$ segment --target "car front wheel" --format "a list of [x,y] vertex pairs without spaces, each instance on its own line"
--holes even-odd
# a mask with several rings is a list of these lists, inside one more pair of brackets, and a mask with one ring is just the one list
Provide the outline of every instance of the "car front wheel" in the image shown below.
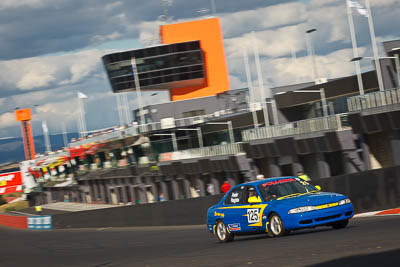
[[268,222],[268,235],[271,237],[277,237],[286,235],[288,232],[285,228],[281,219],[278,214],[273,213],[273,214],[270,215]]
[[233,240],[233,236],[228,230],[223,221],[218,221],[216,225],[215,234],[219,241],[222,242],[229,242]]
[[332,223],[331,226],[335,229],[340,229],[345,228],[348,224],[349,220],[347,218],[346,220],[342,220],[337,222]]

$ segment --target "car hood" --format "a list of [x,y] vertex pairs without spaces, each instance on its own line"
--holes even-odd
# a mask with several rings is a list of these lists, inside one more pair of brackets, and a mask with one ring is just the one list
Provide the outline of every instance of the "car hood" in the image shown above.
[[275,200],[276,204],[288,205],[292,206],[294,205],[299,207],[302,206],[309,206],[318,205],[335,202],[345,198],[345,196],[341,194],[336,193],[324,192],[319,192],[315,193],[311,193],[292,197],[284,198],[279,200]]

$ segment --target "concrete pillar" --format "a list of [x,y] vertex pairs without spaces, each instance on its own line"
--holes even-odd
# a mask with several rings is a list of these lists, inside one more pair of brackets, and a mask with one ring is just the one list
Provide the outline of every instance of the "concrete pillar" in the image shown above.
[[362,136],[360,137],[361,143],[362,155],[364,163],[365,170],[371,170],[372,168],[370,156],[370,151],[369,146],[366,142],[364,136]]
[[211,174],[211,182],[214,186],[214,194],[219,194],[220,192],[220,186],[221,186],[219,181],[216,176],[215,173],[211,173],[210,176]]
[[94,180],[92,181],[93,191],[94,197],[93,201],[95,201],[97,203],[100,197],[98,185],[98,180]]
[[91,201],[92,204],[94,200],[95,202],[95,197],[93,185],[92,181],[87,181],[87,184],[89,188],[89,193]]
[[186,199],[193,197],[190,191],[190,186],[191,186],[189,178],[185,177],[182,182],[183,182],[183,191],[185,192],[183,192]]
[[161,181],[160,184],[160,190],[163,194],[164,198],[164,201],[166,201],[170,200],[170,196],[168,195],[168,191],[167,184],[163,181]]
[[[331,176],[330,168],[329,165],[325,159],[325,155],[322,153],[317,153],[316,156],[316,160],[318,172],[319,178],[327,178]],[[313,178],[312,176],[311,178]]]
[[112,194],[111,196],[112,183],[110,179],[107,179],[106,181],[105,179],[106,193],[108,196],[108,204],[112,204]]
[[201,176],[201,174],[196,174],[196,180],[200,196],[206,196],[206,192],[205,183]]
[[146,189],[144,184],[142,180],[144,178],[142,177],[137,177],[137,191],[139,195],[138,198],[139,199],[141,204],[143,204],[147,203]]
[[178,184],[174,176],[171,180],[172,194],[173,196],[172,197],[174,200],[179,199],[179,189]]
[[277,177],[281,176],[281,172],[280,167],[278,163],[278,158],[274,157],[268,159],[268,163],[269,174],[268,172],[265,176],[264,174],[265,178],[272,177]]
[[363,170],[361,167],[363,167],[356,164],[360,161],[355,160],[359,157],[355,149],[350,151],[345,151],[343,154],[343,158],[345,173],[348,174],[356,173]]
[[296,176],[298,172],[304,172],[304,169],[301,163],[300,163],[298,158],[297,155],[293,155],[292,171],[292,175]]

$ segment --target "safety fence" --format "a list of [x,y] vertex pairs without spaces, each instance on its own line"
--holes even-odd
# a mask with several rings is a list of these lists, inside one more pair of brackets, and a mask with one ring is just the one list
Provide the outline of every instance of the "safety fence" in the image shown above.
[[304,120],[283,124],[276,125],[245,130],[242,133],[243,141],[257,140],[258,139],[274,138],[293,135],[304,134],[315,132],[328,131],[332,131],[348,129],[347,116],[346,114],[339,114],[330,116],[316,118]]
[[374,92],[362,95],[358,95],[351,97],[347,98],[347,103],[349,112],[362,111],[369,110],[373,113],[385,112],[395,110],[400,110],[400,88],[393,89],[382,91]]
[[235,155],[244,151],[241,143],[232,143],[230,144],[218,145],[214,146],[182,150],[174,152],[161,153],[159,156],[159,161],[167,161],[176,160],[189,159],[203,157],[209,157],[227,155]]

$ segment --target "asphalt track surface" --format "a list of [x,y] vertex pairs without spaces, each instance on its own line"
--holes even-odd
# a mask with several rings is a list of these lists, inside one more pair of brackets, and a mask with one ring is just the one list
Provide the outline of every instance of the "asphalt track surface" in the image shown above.
[[223,244],[218,242],[203,226],[112,228],[55,230],[19,230],[2,227],[0,229],[1,242],[0,257],[0,266],[94,266],[98,267],[125,266],[400,266],[400,216],[377,216],[370,218],[360,218],[352,219],[348,227],[340,230],[324,227],[294,232],[288,236],[280,238],[269,238],[264,235],[241,237],[236,238],[234,242]]

